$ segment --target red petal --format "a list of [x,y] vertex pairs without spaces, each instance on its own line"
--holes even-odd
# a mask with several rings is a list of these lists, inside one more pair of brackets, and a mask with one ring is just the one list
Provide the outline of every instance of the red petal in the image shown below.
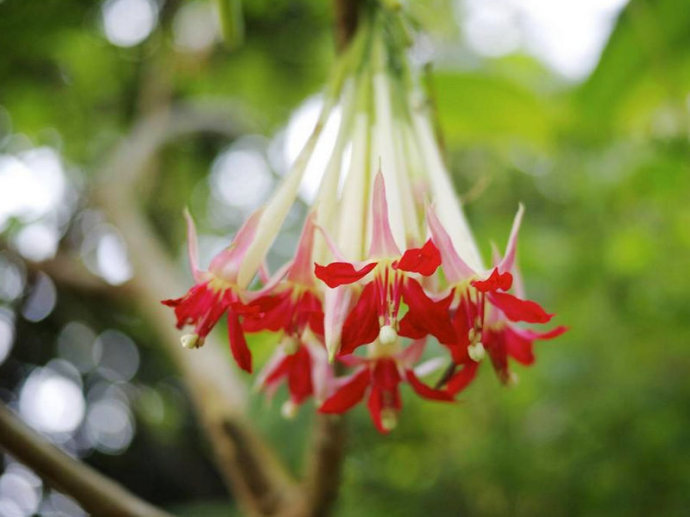
[[529,365],[533,363],[535,359],[533,351],[533,340],[525,338],[516,333],[508,326],[503,329],[505,348],[507,355],[513,358],[520,363],[524,365]]
[[368,368],[364,368],[358,373],[352,376],[352,378],[330,397],[323,404],[319,409],[319,412],[326,413],[342,413],[348,410],[362,400],[370,381],[370,372]]
[[301,333],[308,325],[316,335],[323,337],[324,333],[324,315],[321,301],[311,290],[304,291],[297,302],[296,311],[296,321],[297,329]]
[[244,330],[248,332],[255,332],[263,330],[269,330],[275,332],[281,330],[287,330],[292,322],[294,310],[294,306],[291,296],[291,290],[289,288],[280,294],[263,296],[253,301],[242,309],[242,314],[244,315],[243,326]]
[[291,365],[293,361],[294,356],[288,355],[283,358],[273,369],[266,377],[263,383],[264,385],[268,385],[278,381],[284,376],[288,374],[290,370]]
[[370,343],[376,339],[379,333],[379,325],[378,320],[375,285],[370,283],[365,286],[356,304],[344,322],[341,337],[341,341],[340,354],[345,355],[352,353],[359,346]]
[[235,360],[240,368],[250,373],[252,372],[252,357],[247,345],[238,316],[232,311],[228,311],[228,329],[231,352]]
[[376,388],[372,388],[367,402],[367,406],[372,420],[377,430],[383,434],[388,434],[390,431],[383,427],[381,413],[383,406],[383,394],[382,390]]
[[453,394],[449,393],[448,391],[435,389],[428,386],[420,381],[412,369],[410,369],[405,371],[407,380],[417,394],[424,398],[441,401],[453,401]]
[[312,360],[310,354],[305,346],[300,346],[293,356],[292,366],[289,373],[288,384],[289,390],[292,398],[295,403],[299,404],[313,393],[313,388],[311,374],[311,364]]
[[362,278],[377,266],[377,262],[373,262],[366,265],[359,270],[356,270],[353,264],[346,262],[334,262],[325,266],[315,264],[315,276],[325,282],[329,287],[334,288],[343,285],[354,283]]
[[398,331],[399,335],[413,339],[421,339],[428,335],[428,333],[422,324],[416,320],[414,314],[408,312],[399,322],[399,327]]
[[546,313],[540,305],[530,300],[522,300],[508,293],[492,292],[487,295],[492,304],[498,308],[512,321],[522,321],[532,323],[546,323],[555,315]]
[[216,292],[208,288],[207,283],[193,285],[185,295],[179,298],[163,300],[161,303],[174,308],[177,321],[176,328],[181,328],[187,324],[195,324],[209,312],[214,304],[218,302],[218,297]]
[[529,329],[512,328],[514,329],[511,329],[522,337],[527,339],[538,340],[547,340],[555,338],[561,335],[567,331],[568,327],[563,326],[559,326],[549,331],[542,333]]
[[471,285],[480,291],[487,292],[500,290],[507,291],[512,286],[513,278],[511,272],[499,273],[498,268],[494,268],[490,276],[485,280],[476,280],[471,282]]
[[504,330],[504,337],[506,353],[522,364],[529,365],[533,363],[535,359],[533,352],[533,342],[538,339],[543,340],[552,339],[559,336],[565,332],[568,328],[561,326],[557,327],[545,333],[541,333],[528,329],[522,329],[508,326]]
[[200,337],[207,336],[223,314],[233,303],[235,296],[233,292],[228,290],[222,292],[222,296],[218,297],[212,290],[208,290],[209,296],[206,302],[209,304],[206,313],[196,322],[195,331]]
[[425,329],[427,333],[434,335],[441,343],[452,343],[455,339],[455,332],[451,324],[446,302],[443,300],[435,302],[426,295],[421,285],[415,279],[407,278],[403,286],[403,298],[409,309],[408,313],[412,319],[413,327]]
[[395,361],[392,359],[380,359],[376,361],[374,369],[372,381],[372,385],[386,391],[393,391],[397,389],[397,387],[401,380]]
[[422,248],[415,248],[407,250],[395,265],[396,268],[404,271],[420,273],[425,276],[431,276],[441,264],[441,256],[439,251],[430,238]]
[[495,371],[498,375],[501,382],[506,383],[510,377],[508,367],[508,357],[504,330],[496,331],[485,329],[482,339],[485,348],[488,353]]
[[466,388],[475,378],[479,363],[471,361],[464,365],[463,369],[454,374],[448,382],[447,387],[448,392],[455,395]]

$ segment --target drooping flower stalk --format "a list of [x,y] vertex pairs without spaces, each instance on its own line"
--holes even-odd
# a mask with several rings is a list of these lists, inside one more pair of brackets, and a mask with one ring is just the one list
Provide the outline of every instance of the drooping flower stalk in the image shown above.
[[[351,45],[338,62],[316,126],[291,169],[266,205],[249,218],[227,249],[214,258],[207,273],[197,270],[194,225],[188,217],[190,261],[196,283],[184,297],[163,302],[175,309],[178,326],[194,325],[194,332],[183,337],[183,345],[196,349],[223,314],[227,314],[230,347],[237,365],[251,373],[253,359],[245,335],[264,330],[279,334],[276,351],[258,377],[258,386],[271,395],[285,382],[289,395],[282,412],[289,417],[311,396],[325,413],[342,413],[365,399],[376,429],[385,433],[395,427],[402,404],[400,384],[407,384],[420,397],[449,402],[473,380],[486,354],[504,384],[512,379],[508,358],[525,365],[533,363],[533,342],[562,335],[564,326],[543,333],[519,325],[548,323],[553,316],[525,297],[516,267],[517,238],[524,208],[518,210],[504,255],[496,258],[491,269],[485,267],[446,168],[415,73],[407,64],[405,27],[400,14],[380,7],[368,11]],[[293,202],[324,127],[336,106],[341,111],[339,126],[314,204],[308,215],[293,259],[261,283],[255,291],[249,289]],[[437,356],[419,364],[430,340],[441,344]],[[332,364],[340,363],[346,374],[337,377]]]

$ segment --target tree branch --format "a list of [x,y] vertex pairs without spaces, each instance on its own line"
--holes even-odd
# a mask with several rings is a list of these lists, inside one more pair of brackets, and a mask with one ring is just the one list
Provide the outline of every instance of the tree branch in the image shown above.
[[338,495],[338,491],[341,480],[341,468],[345,453],[346,433],[344,416],[339,415],[318,414],[311,443],[314,445],[308,463],[307,477],[305,481],[307,517],[320,517],[329,515]]
[[0,446],[17,459],[27,465],[52,486],[76,499],[90,514],[106,517],[171,517],[167,513],[138,498],[118,484],[87,465],[71,457],[50,443],[26,425],[4,405],[0,402]]

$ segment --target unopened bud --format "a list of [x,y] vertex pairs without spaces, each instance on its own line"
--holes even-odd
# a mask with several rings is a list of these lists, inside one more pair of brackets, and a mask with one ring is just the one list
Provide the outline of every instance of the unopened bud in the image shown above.
[[396,330],[392,326],[388,325],[385,325],[380,328],[379,336],[379,340],[381,344],[385,345],[389,345],[395,343],[398,337]]
[[193,349],[198,348],[202,346],[204,342],[203,338],[201,338],[196,334],[186,334],[181,337],[181,343],[182,347],[189,349]]
[[387,431],[392,431],[397,425],[398,420],[397,413],[394,409],[386,408],[381,411],[381,424],[383,428]]
[[478,342],[468,346],[468,354],[471,359],[476,362],[480,362],[485,356],[485,348],[481,342]]
[[281,415],[286,419],[291,420],[295,418],[297,414],[298,410],[298,406],[290,399],[283,403],[281,410]]

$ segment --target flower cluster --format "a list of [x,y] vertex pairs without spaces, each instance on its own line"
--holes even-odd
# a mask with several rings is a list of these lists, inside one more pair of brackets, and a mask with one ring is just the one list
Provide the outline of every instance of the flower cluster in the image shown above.
[[[484,266],[444,164],[423,99],[405,59],[404,49],[395,36],[389,13],[366,20],[337,67],[319,119],[305,147],[271,199],[245,222],[228,248],[213,259],[207,272],[197,269],[195,226],[187,213],[189,258],[196,284],[182,297],[162,302],[174,308],[178,328],[193,324],[194,331],[182,337],[184,347],[198,348],[221,317],[226,314],[230,349],[238,366],[249,373],[254,369],[246,335],[267,330],[279,334],[279,346],[258,377],[258,384],[270,395],[284,382],[290,395],[282,409],[289,416],[310,397],[314,397],[322,413],[343,413],[365,399],[376,428],[384,434],[395,427],[402,404],[400,386],[406,384],[422,398],[448,402],[471,383],[486,355],[503,384],[513,381],[509,358],[527,366],[534,361],[533,342],[557,337],[567,329],[559,326],[543,333],[520,325],[548,323],[553,317],[538,304],[526,298],[516,266],[516,249],[523,208],[518,209],[504,254],[495,256],[491,268]],[[270,277],[262,264],[288,212],[325,125],[337,108],[340,112],[338,133],[315,202],[307,217],[293,259]],[[260,278],[260,288],[248,289],[255,277]]]

